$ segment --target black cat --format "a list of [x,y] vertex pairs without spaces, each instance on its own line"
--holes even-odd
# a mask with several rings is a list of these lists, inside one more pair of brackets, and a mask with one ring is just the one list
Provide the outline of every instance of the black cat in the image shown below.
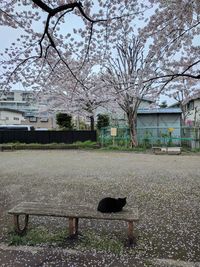
[[126,204],[126,198],[119,198],[117,199],[109,197],[107,197],[101,200],[100,201],[97,208],[98,211],[105,213],[118,212],[122,210],[122,209]]

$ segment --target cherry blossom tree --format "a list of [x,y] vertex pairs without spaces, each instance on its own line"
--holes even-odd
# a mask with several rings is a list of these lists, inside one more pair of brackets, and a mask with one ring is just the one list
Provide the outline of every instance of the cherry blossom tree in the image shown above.
[[116,44],[116,56],[110,57],[108,59],[106,64],[105,62],[105,70],[102,74],[102,78],[109,89],[110,93],[117,103],[122,110],[126,113],[127,117],[128,124],[130,129],[131,146],[138,146],[137,137],[136,127],[137,121],[137,111],[142,99],[142,98],[150,96],[152,98],[157,97],[157,88],[153,86],[153,82],[147,83],[142,82],[151,74],[152,68],[151,54],[150,52],[145,55],[144,44],[139,37],[129,36],[123,31],[122,39]]
[[200,89],[196,87],[197,83],[197,82],[192,79],[181,78],[180,77],[178,81],[175,81],[170,85],[165,93],[167,96],[175,100],[176,102],[175,104],[180,108],[182,112],[181,123],[183,126],[186,125],[187,119],[190,114],[191,111],[187,106],[188,101],[192,98],[197,95],[200,95]]
[[181,77],[190,78],[198,80],[200,79],[200,52],[199,40],[200,36],[200,1],[196,0],[192,1],[188,0],[167,1],[161,0],[151,0],[150,2],[157,7],[155,9],[155,13],[150,17],[146,27],[140,29],[141,34],[146,38],[153,38],[152,48],[155,52],[157,58],[162,60],[161,72],[156,76],[150,77],[163,83],[163,88],[172,81]]
[[[55,74],[49,81],[46,86],[42,86],[43,90],[39,90],[37,93],[39,97],[42,101],[46,101],[46,111],[55,112],[66,112],[73,115],[79,117],[90,120],[90,126],[91,130],[94,130],[94,126],[95,114],[98,107],[103,107],[110,100],[107,96],[106,89],[103,85],[100,79],[99,75],[92,71],[93,66],[86,64],[79,73],[80,84],[70,74],[66,69],[61,72],[59,68],[54,70]],[[72,68],[73,72],[77,75],[77,71],[80,68],[77,68],[78,62],[74,62],[74,68]]]
[[20,1],[15,0],[9,1],[0,0],[0,25],[6,26],[19,29],[22,33],[16,41],[12,43],[10,48],[7,48],[5,52],[8,58],[1,61],[7,71],[4,74],[2,82],[8,86],[13,82],[21,81],[29,86],[35,82],[36,77],[42,79],[40,75],[49,72],[53,75],[54,68],[62,64],[71,74],[77,82],[81,82],[74,73],[68,60],[66,60],[66,54],[82,62],[81,66],[92,57],[97,55],[107,48],[108,44],[112,43],[112,39],[116,37],[109,33],[113,32],[117,33],[120,26],[120,17],[130,23],[141,10],[136,1],[118,0],[109,0],[105,1],[99,0],[90,1],[86,0],[79,1],[63,0],[55,0],[51,1],[43,0],[24,0]]
[[[156,0],[136,1],[128,0],[84,0],[80,1],[70,0],[19,0],[0,0],[0,27],[12,28],[19,32],[19,37],[1,54],[0,65],[3,70],[0,81],[0,85],[9,89],[13,83],[22,82],[24,87],[40,89],[43,93],[47,91],[53,96],[58,91],[59,96],[57,105],[54,97],[52,101],[59,108],[61,100],[67,104],[70,99],[71,91],[88,92],[88,87],[80,74],[83,67],[90,62],[103,65],[106,57],[114,58],[109,63],[106,77],[110,76],[109,89],[112,85],[111,73],[116,74],[121,72],[117,67],[117,62],[113,56],[113,50],[119,50],[118,56],[122,58],[121,66],[126,59],[122,44],[115,45],[121,38],[122,25],[126,30],[128,35],[133,33],[142,37],[138,57],[145,59],[136,61],[143,66],[136,68],[136,76],[127,78],[126,85],[121,86],[118,95],[123,91],[133,85],[137,90],[137,94],[128,96],[135,101],[144,95],[155,80],[160,87],[160,93],[175,79],[179,82],[179,77],[189,77],[198,81],[200,77],[199,70],[200,58],[198,38],[200,32],[199,21],[200,5],[199,0],[180,0],[174,1]],[[148,61],[141,47],[143,42],[150,43],[147,49]],[[138,142],[132,138],[132,145]],[[97,87],[93,88],[92,96]],[[129,50],[125,52],[131,54]],[[114,77],[116,82],[118,77]],[[143,90],[140,95],[139,90]],[[125,63],[130,65],[134,63]],[[134,132],[132,136],[136,136]]]
[[98,82],[99,79],[95,79],[92,81],[88,82],[89,84],[88,88],[80,88],[74,92],[74,108],[75,112],[82,113],[84,113],[86,117],[90,119],[90,126],[91,130],[94,130],[95,116],[97,108],[102,107],[104,107],[107,102],[108,104],[109,100],[105,92],[105,88],[101,87],[99,83]]
[[[54,67],[62,63],[74,77],[78,81],[78,77],[72,71],[70,64],[63,55],[68,54],[80,59],[83,65],[90,58],[101,54],[108,49],[117,38],[121,25],[121,20],[128,25],[133,24],[134,19],[144,19],[141,23],[140,31],[145,38],[153,39],[153,49],[157,58],[161,58],[164,66],[163,71],[157,76],[151,77],[151,79],[162,79],[164,83],[169,83],[171,80],[180,76],[190,77],[194,79],[199,79],[199,52],[198,39],[196,39],[200,32],[199,21],[200,5],[199,0],[179,0],[175,1],[153,0],[140,1],[118,0],[95,0],[91,1],[85,0],[80,1],[64,0],[55,0],[51,1],[43,0],[21,0],[23,1],[12,0],[8,1],[0,0],[0,26],[12,27],[20,31],[20,36],[5,52],[7,59],[1,60],[1,64],[6,70],[1,80],[4,85],[7,80],[8,87],[12,82],[21,81],[26,81],[29,85],[34,83],[35,77],[39,78],[46,68],[53,74]],[[170,65],[174,60],[174,56],[181,53],[185,54],[180,61],[179,68],[175,68],[174,63]],[[77,18],[76,23],[72,24],[73,18]],[[152,11],[145,15],[146,10]],[[54,59],[52,63],[52,56]]]

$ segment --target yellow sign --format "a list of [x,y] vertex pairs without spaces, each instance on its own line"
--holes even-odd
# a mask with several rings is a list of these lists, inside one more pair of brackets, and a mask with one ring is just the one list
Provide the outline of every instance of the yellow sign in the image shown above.
[[111,136],[117,136],[117,128],[111,128]]
[[174,128],[168,128],[169,133],[172,133],[174,130]]

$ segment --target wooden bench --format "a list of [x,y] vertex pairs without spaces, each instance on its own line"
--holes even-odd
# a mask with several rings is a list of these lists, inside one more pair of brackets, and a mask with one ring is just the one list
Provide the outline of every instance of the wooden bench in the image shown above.
[[171,154],[176,155],[181,154],[181,147],[152,147],[152,149],[155,155],[156,154],[166,154],[173,155]]
[[1,144],[0,147],[0,151],[2,151],[2,152],[6,150],[7,151],[14,151],[15,147],[12,145],[5,144]]
[[[138,215],[138,208],[129,209],[125,209],[118,213],[103,213],[96,211],[95,207],[81,206],[82,205],[77,206],[69,207],[65,205],[56,205],[45,203],[45,204],[37,202],[23,202],[16,206],[12,209],[7,212],[14,216],[14,228],[16,233],[21,234],[25,233],[27,229],[28,225],[29,215],[40,216],[48,216],[61,217],[65,217],[69,219],[69,236],[73,237],[78,235],[78,222],[80,218],[88,219],[107,220],[120,220],[128,222],[128,245],[136,244],[136,240],[134,234],[133,235],[134,222],[137,222],[139,220]],[[25,218],[24,226],[21,230],[19,223],[19,216],[24,214]]]
[[175,154],[176,155],[181,154],[181,147],[168,147],[167,149],[167,153],[170,154]]
[[152,147],[153,153],[156,154],[166,154],[166,147]]

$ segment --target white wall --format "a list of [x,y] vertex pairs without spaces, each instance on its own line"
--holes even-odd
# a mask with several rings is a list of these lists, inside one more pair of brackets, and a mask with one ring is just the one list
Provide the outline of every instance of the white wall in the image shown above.
[[197,107],[196,120],[196,121],[200,123],[200,99],[196,99],[195,101],[194,99],[194,109],[190,110],[188,115],[187,116],[187,120],[189,120],[194,121],[195,117],[195,107]]
[[0,111],[0,122],[1,126],[3,124],[17,124],[17,125],[22,123],[24,122],[24,118],[21,113],[10,111],[6,111],[2,110],[4,111]]

